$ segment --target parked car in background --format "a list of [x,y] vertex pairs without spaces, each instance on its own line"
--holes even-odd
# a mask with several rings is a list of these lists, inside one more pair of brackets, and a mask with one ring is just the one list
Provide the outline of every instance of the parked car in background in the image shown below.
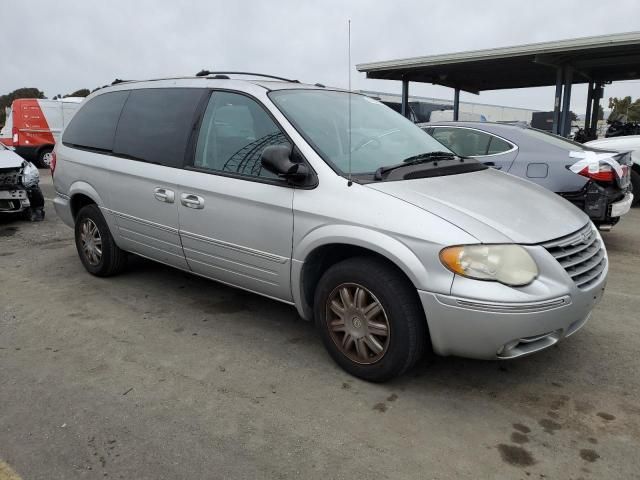
[[14,147],[16,153],[26,160],[33,162],[37,167],[42,168],[49,165],[52,150],[63,129],[68,123],[84,98],[78,97],[68,97],[58,100],[36,99],[18,99],[14,100],[11,107],[7,109],[6,122],[4,126],[0,131],[0,142],[8,146]]
[[488,359],[510,359],[540,351],[573,334],[585,324],[604,290],[608,268],[607,254],[600,235],[584,213],[552,193],[513,176],[491,169],[474,159],[459,158],[394,110],[367,96],[284,80],[234,79],[204,71],[206,77],[120,83],[93,93],[73,118],[56,147],[52,166],[57,214],[74,230],[77,250],[85,269],[93,275],[106,276],[122,272],[129,252],[296,306],[301,317],[315,321],[331,357],[349,373],[371,381],[383,381],[407,371],[425,352]]
[[7,214],[19,214],[27,220],[42,220],[44,216],[44,198],[39,187],[39,173],[36,167],[16,154],[11,147],[7,147],[0,142],[0,213]]
[[631,154],[610,149],[598,150],[547,132],[522,125],[509,125],[485,122],[444,122],[420,124],[423,129],[456,154],[477,159],[486,165],[536,183],[562,196],[587,213],[593,222],[601,229],[609,229],[618,222],[621,216],[627,213],[633,200],[630,181],[632,161]]
[[614,150],[620,152],[631,152],[633,164],[630,174],[634,197],[633,206],[640,206],[640,135],[628,135],[630,136],[611,137],[587,142],[586,145],[592,148],[608,150],[609,151]]

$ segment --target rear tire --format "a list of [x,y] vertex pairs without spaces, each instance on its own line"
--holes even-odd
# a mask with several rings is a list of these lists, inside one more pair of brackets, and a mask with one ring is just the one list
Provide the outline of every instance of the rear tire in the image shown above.
[[49,168],[50,165],[53,148],[49,147],[46,147],[41,149],[38,153],[38,157],[35,163],[37,168]]
[[105,220],[98,206],[94,204],[90,204],[83,207],[76,216],[75,223],[75,242],[80,259],[88,272],[96,276],[105,277],[115,275],[123,271],[126,265],[127,254],[116,245]]
[[632,203],[632,207],[636,207],[640,206],[640,175],[639,168],[634,167],[631,172],[632,194],[633,192],[634,198]]
[[334,361],[350,374],[368,381],[383,382],[400,375],[409,369],[424,355],[425,351],[431,352],[430,341],[424,313],[415,288],[399,270],[382,260],[366,257],[354,257],[335,264],[324,273],[316,288],[314,303],[314,318],[325,346]]

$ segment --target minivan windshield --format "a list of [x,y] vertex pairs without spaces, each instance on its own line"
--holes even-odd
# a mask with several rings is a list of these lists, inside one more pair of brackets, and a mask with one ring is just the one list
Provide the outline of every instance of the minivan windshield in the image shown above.
[[448,149],[410,121],[375,99],[363,95],[339,91],[293,89],[273,91],[268,94],[272,100],[299,132],[323,158],[343,175],[349,171],[349,158],[351,153],[351,171],[354,175],[363,174],[372,174],[382,167],[391,166],[433,152],[443,152],[444,155],[451,154]]

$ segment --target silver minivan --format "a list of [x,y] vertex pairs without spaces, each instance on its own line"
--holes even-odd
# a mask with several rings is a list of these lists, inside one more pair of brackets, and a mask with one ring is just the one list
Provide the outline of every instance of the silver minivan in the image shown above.
[[123,271],[128,254],[135,254],[295,306],[303,318],[315,321],[330,356],[349,373],[371,381],[384,381],[404,372],[426,354],[455,355],[483,359],[512,359],[547,348],[583,327],[603,293],[609,261],[600,235],[584,213],[560,197],[532,183],[489,168],[474,159],[458,157],[405,118],[368,96],[278,79],[215,75],[122,83],[94,92],[79,109],[56,148],[52,166],[57,214],[74,229],[78,254],[87,271],[105,277]]

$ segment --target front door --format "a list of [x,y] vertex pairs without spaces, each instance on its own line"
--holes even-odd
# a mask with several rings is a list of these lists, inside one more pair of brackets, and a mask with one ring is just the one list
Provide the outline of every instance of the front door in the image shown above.
[[179,172],[177,197],[181,239],[187,262],[193,271],[216,280],[283,300],[291,301],[290,264],[292,248],[293,220],[292,206],[294,189],[260,166],[260,156],[266,146],[290,143],[272,118],[258,102],[242,94],[226,92],[213,92],[203,117],[192,165]]

